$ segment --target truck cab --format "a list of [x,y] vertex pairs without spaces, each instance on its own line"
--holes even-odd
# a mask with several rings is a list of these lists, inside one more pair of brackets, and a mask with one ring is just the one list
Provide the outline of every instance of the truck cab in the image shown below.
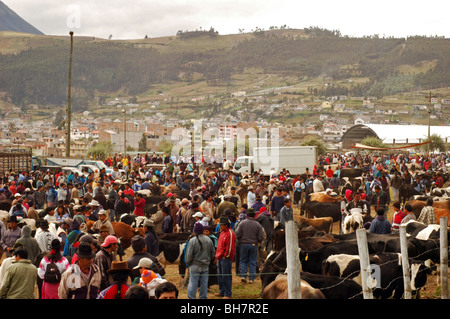
[[247,174],[252,174],[254,169],[253,160],[253,156],[242,156],[237,158],[235,164],[234,162],[233,171],[236,173],[244,175]]
[[82,164],[77,167],[81,172],[89,174],[90,172],[94,173],[94,176],[97,177],[99,176],[100,169],[95,166],[91,165]]

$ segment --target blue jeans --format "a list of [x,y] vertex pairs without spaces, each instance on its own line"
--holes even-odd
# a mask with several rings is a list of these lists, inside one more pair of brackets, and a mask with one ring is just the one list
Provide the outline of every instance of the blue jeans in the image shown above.
[[[110,209],[110,221],[113,222],[115,221],[115,211],[114,209]],[[119,221],[118,219],[117,221]]]
[[189,283],[188,287],[187,292],[188,299],[196,299],[197,290],[200,285],[199,299],[207,299],[208,282],[209,276],[209,266],[205,266],[191,265],[189,268]]
[[221,296],[227,297],[231,297],[232,295],[232,260],[231,260],[227,258],[227,259],[218,260],[218,279],[217,277],[219,288],[219,292]]
[[256,276],[257,253],[257,244],[240,244],[240,265],[239,270],[241,279],[245,279],[247,276],[247,270],[248,272],[248,276],[250,281],[255,280]]

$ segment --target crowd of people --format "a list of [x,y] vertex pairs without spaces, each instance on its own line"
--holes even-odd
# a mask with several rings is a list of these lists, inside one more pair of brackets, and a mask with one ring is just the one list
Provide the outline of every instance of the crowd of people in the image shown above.
[[[317,165],[294,176],[286,169],[272,172],[268,179],[259,171],[245,176],[233,173],[230,158],[223,162],[186,157],[182,159],[147,153],[134,156],[117,154],[103,161],[114,170],[108,175],[104,169],[84,175],[56,171],[10,172],[1,177],[0,210],[7,211],[7,222],[0,222],[1,232],[0,242],[4,255],[0,269],[0,298],[18,299],[39,298],[45,299],[178,298],[178,288],[167,280],[164,267],[158,261],[159,250],[158,239],[162,234],[189,233],[185,248],[185,261],[189,269],[188,299],[208,298],[209,278],[216,275],[219,289],[216,297],[232,298],[232,269],[235,262],[235,274],[245,283],[254,283],[257,275],[257,257],[272,250],[272,236],[275,225],[283,225],[294,218],[294,208],[304,203],[306,195],[313,192],[343,195],[342,213],[346,215],[356,210],[373,219],[366,227],[369,231],[383,233],[396,232],[403,221],[415,218],[410,206],[400,206],[398,190],[402,184],[408,184],[426,194],[432,189],[446,186],[448,157],[444,154],[428,157],[398,154],[392,155],[327,154],[319,156]],[[124,215],[145,217],[143,227],[145,235],[135,235],[130,241],[134,254],[123,262],[125,254],[117,237],[112,223],[120,221]],[[340,174],[344,168],[362,168],[361,182],[356,189],[347,189],[342,193],[345,184]],[[431,201],[417,220],[426,223],[436,223]],[[148,214],[148,194],[161,196],[154,212]],[[388,221],[386,213],[391,207],[394,211],[392,221]],[[29,224],[30,219],[34,221],[35,229]],[[36,283],[39,296],[35,295]],[[244,187],[246,193],[238,193]]]

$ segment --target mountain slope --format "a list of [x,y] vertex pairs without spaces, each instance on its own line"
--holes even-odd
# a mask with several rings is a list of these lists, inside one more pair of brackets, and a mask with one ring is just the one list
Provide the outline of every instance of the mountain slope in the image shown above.
[[23,19],[7,6],[0,0],[0,31],[12,31],[32,34],[43,35],[43,33]]

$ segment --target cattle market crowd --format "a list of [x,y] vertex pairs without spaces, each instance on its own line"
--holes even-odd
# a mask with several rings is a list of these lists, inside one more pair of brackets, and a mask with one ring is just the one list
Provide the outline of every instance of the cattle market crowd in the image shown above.
[[[232,159],[173,157],[146,153],[135,156],[116,154],[103,161],[113,171],[109,173],[104,169],[85,174],[40,169],[29,172],[10,172],[0,177],[1,248],[0,299],[151,299],[178,298],[179,288],[169,280],[165,268],[166,263],[180,263],[180,276],[188,269],[187,298],[208,298],[210,285],[218,284],[219,290],[214,297],[227,299],[233,296],[233,276],[237,276],[243,284],[253,284],[258,276],[259,261],[278,249],[273,236],[290,220],[307,221],[333,216],[333,222],[338,221],[340,236],[364,227],[370,233],[386,234],[397,233],[401,223],[412,220],[428,225],[437,224],[439,216],[435,207],[436,196],[444,199],[450,195],[448,180],[449,156],[443,153],[430,156],[399,154],[331,153],[319,156],[317,165],[294,174],[285,169],[274,170],[266,177],[259,171],[249,175],[238,174],[232,170]],[[311,205],[322,198],[334,206],[333,212]],[[413,198],[422,204],[412,207]]]

